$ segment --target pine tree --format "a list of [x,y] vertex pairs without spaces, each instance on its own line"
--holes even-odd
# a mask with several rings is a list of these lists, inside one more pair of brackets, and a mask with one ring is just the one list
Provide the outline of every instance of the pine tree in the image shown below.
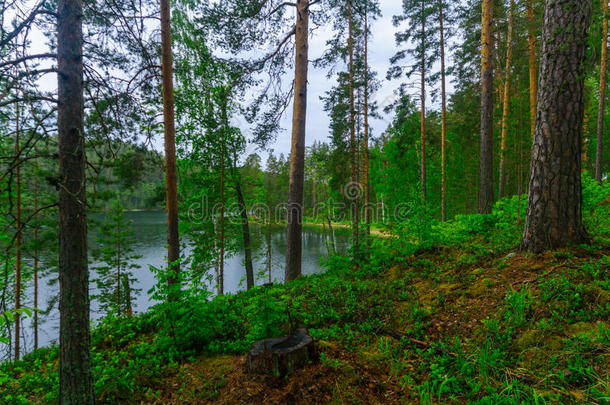
[[479,212],[483,214],[491,213],[494,198],[493,185],[493,64],[492,60],[493,48],[493,0],[482,0],[482,10],[481,51],[482,55],[481,64],[481,138],[480,165],[480,179]]
[[307,91],[309,36],[309,0],[297,0],[297,7],[295,31],[295,44],[296,48],[294,90],[294,100],[290,165],[290,173],[288,203],[288,213],[287,220],[288,224],[287,237],[286,260],[285,281],[292,281],[301,276],[302,238],[302,214],[304,187],[304,169],[307,102]]
[[118,317],[127,315],[132,312],[134,293],[139,292],[132,287],[135,280],[133,271],[141,267],[133,262],[143,256],[134,253],[134,238],[135,232],[131,227],[133,221],[125,219],[125,207],[118,192],[111,206],[106,212],[103,221],[98,224],[97,246],[92,252],[92,260],[98,264],[92,267],[95,272],[96,277],[94,281],[97,287],[97,294],[92,297],[100,303],[100,308],[109,314],[111,313]]
[[543,31],[536,128],[532,153],[527,214],[521,249],[532,252],[540,252],[586,241],[587,237],[582,220],[581,156],[584,102],[584,63],[586,55],[588,30],[591,17],[591,4],[587,1],[545,0],[545,23]]
[[168,223],[168,264],[170,269],[168,280],[169,285],[175,285],[178,281],[180,253],[178,219],[177,176],[176,163],[174,93],[173,82],[173,70],[171,22],[170,0],[161,0],[161,10],[162,76],[164,128],[165,163],[166,177],[166,207]]
[[94,389],[91,368],[87,250],[86,197],[84,123],[83,64],[82,2],[78,0],[59,0],[58,5],[57,67],[58,71],[58,89],[59,177],[59,270],[60,292],[60,404],[65,405],[85,405],[94,404]]
[[[398,51],[390,60],[392,67],[388,72],[388,78],[399,78],[404,74],[408,78],[418,71],[420,78],[419,89],[420,105],[420,175],[421,197],[422,203],[426,204],[427,194],[427,162],[426,147],[428,141],[426,135],[426,101],[427,89],[426,85],[436,82],[438,75],[431,73],[434,63],[438,60],[440,48],[440,26],[436,25],[435,16],[439,10],[438,3],[431,3],[424,0],[404,0],[403,5],[403,14],[393,18],[394,25],[399,26],[404,22],[408,23],[405,29],[396,34],[396,42],[398,46],[414,43],[414,47]],[[398,64],[409,55],[414,57],[416,61],[406,69]]]
[[501,144],[499,170],[499,184],[498,199],[503,198],[505,193],[506,179],[506,165],[507,143],[510,106],[510,84],[513,54],[513,43],[514,9],[515,7],[514,0],[510,0],[508,28],[507,35],[507,49],[506,54],[503,90],[503,104],[501,128]]
[[598,117],[596,151],[596,157],[595,178],[600,184],[602,180],[603,164],[603,144],[604,122],[607,75],[606,68],[607,70],[608,24],[608,0],[601,0],[602,10],[602,42],[600,68],[599,95]]

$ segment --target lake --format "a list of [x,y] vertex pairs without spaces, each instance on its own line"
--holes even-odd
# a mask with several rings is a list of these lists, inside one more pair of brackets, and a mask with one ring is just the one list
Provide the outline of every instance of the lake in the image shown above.
[[[139,313],[143,312],[156,303],[147,293],[156,282],[149,266],[160,268],[164,265],[166,254],[166,219],[165,212],[154,211],[126,212],[126,219],[134,221],[132,225],[135,232],[134,250],[141,258],[133,261],[142,267],[133,271],[137,281],[133,287],[142,290],[135,300],[134,312]],[[304,275],[321,272],[320,260],[327,255],[327,251],[322,228],[311,226],[304,226],[303,239],[302,271]],[[271,278],[274,283],[283,282],[286,244],[286,226],[273,226],[271,236],[271,261],[272,265]],[[244,253],[242,249],[238,254],[225,258],[225,272],[224,287],[226,293],[234,293],[245,289]],[[253,253],[253,261],[256,285],[260,285],[268,282],[268,278],[265,254],[267,250],[264,234],[259,226],[251,225],[251,240],[262,241]],[[39,337],[39,346],[47,346],[58,340],[59,324],[59,312],[56,304],[48,315],[40,316]],[[58,294],[58,284],[48,285],[48,279],[40,279],[39,284],[39,305],[45,309],[47,302]],[[335,234],[338,251],[345,251],[349,238],[349,230],[337,228]],[[27,352],[32,351],[33,341],[31,318],[23,320]],[[105,314],[100,312],[98,302],[91,301],[91,316],[93,320],[99,319]],[[183,240],[183,252],[188,255],[192,247]],[[31,287],[26,290],[26,297],[33,297],[33,291]],[[209,284],[208,289],[212,292],[216,286]],[[26,299],[25,305],[32,305]],[[92,263],[89,268],[94,267],[96,263]]]

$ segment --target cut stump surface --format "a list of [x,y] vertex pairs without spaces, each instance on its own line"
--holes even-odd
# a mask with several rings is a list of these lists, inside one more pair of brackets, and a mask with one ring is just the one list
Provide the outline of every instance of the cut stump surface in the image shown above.
[[288,337],[261,340],[253,344],[247,356],[247,370],[252,373],[271,374],[278,377],[289,375],[301,368],[316,360],[316,353],[313,339],[308,333],[306,329],[298,329],[294,334]]

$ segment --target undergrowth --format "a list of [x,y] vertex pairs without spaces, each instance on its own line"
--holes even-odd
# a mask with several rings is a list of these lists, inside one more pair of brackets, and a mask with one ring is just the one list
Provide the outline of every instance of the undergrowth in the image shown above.
[[[491,215],[464,215],[442,224],[422,214],[393,228],[399,238],[376,238],[369,241],[365,254],[357,265],[346,257],[332,256],[325,261],[327,273],[305,277],[286,285],[260,286],[244,293],[214,297],[188,289],[179,292],[166,290],[162,273],[155,294],[158,299],[179,293],[178,301],[159,304],[147,313],[129,318],[106,318],[92,329],[93,370],[98,403],[138,403],[159,398],[158,387],[182,365],[203,356],[241,355],[258,339],[285,335],[299,327],[306,327],[315,339],[334,342],[360,356],[373,356],[399,388],[405,402],[438,403],[520,404],[525,403],[610,403],[610,257],[610,217],[609,190],[590,181],[584,181],[584,219],[593,237],[592,244],[539,256],[514,254],[519,242],[525,211],[525,197],[500,200]],[[17,362],[0,364],[0,402],[9,404],[58,403],[58,347],[39,349]],[[226,380],[217,376],[207,382],[202,398],[212,400],[221,395]],[[379,330],[396,329],[430,345],[426,347],[381,336]],[[329,373],[338,368],[339,361],[323,354],[322,363]]]

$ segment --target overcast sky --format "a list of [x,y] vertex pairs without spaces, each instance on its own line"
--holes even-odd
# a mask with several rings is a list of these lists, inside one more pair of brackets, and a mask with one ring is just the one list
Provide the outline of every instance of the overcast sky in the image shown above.
[[[382,82],[382,88],[372,97],[382,106],[386,105],[394,99],[393,92],[401,82],[384,80],[386,73],[390,65],[389,60],[396,50],[394,35],[396,29],[391,22],[392,16],[401,13],[402,1],[398,0],[379,0],[383,16],[371,25],[372,36],[369,47],[369,62],[372,69],[378,73],[378,77]],[[310,64],[308,82],[308,107],[306,141],[307,146],[312,145],[314,141],[327,141],[329,134],[329,120],[327,113],[323,111],[323,105],[320,98],[337,83],[335,78],[328,80],[326,70],[316,69]],[[276,142],[271,148],[277,153],[289,154],[291,142],[291,131],[292,105],[285,114],[282,124],[283,131],[279,134]],[[309,60],[313,60],[322,55],[326,46],[326,42],[331,34],[328,30],[315,30],[310,40]],[[371,119],[372,136],[377,136],[387,128],[391,117],[385,119]],[[255,152],[255,147],[250,145],[249,152]]]
[[[401,84],[400,80],[388,81],[384,78],[390,65],[389,60],[397,50],[394,34],[397,30],[391,22],[393,16],[401,13],[402,0],[379,0],[382,13],[381,17],[371,25],[372,36],[369,45],[369,62],[372,69],[378,73],[378,77],[381,82],[381,89],[371,97],[381,108],[391,103],[395,99],[393,91]],[[327,141],[329,134],[329,118],[323,110],[323,104],[320,98],[336,84],[336,77],[328,79],[326,70],[314,68],[310,63],[308,83],[308,107],[306,141],[307,146],[312,145],[314,141]],[[282,130],[278,135],[276,142],[268,147],[277,154],[282,153],[288,155],[290,151],[291,137],[292,104],[285,112],[282,122]],[[321,56],[326,47],[326,42],[332,34],[329,29],[320,29],[314,31],[310,40],[309,60],[313,60]],[[371,119],[371,137],[377,137],[386,129],[392,118],[388,116],[381,119]],[[34,39],[33,47],[35,52],[44,49],[44,38],[41,32],[33,33]],[[46,90],[56,89],[56,78],[52,75],[46,75],[41,86]],[[255,145],[249,145],[247,153],[258,152],[266,160],[267,153],[256,149]],[[161,135],[153,142],[156,148],[163,151],[163,139]],[[291,68],[285,79],[288,84],[293,78]],[[413,77],[410,84],[416,83],[419,78]],[[242,128],[247,136],[248,129]]]
[[[371,25],[372,36],[369,46],[369,63],[372,69],[377,72],[381,85],[380,90],[371,97],[382,108],[390,104],[395,100],[394,90],[398,88],[403,80],[409,80],[408,85],[416,85],[411,92],[414,99],[419,99],[419,77],[415,76],[410,79],[404,79],[388,81],[385,77],[390,65],[389,61],[398,49],[395,43],[395,34],[398,29],[392,25],[392,17],[402,13],[402,0],[379,0],[382,16]],[[329,120],[327,113],[323,111],[323,104],[320,98],[336,84],[336,78],[327,79],[325,70],[314,68],[310,63],[308,83],[308,107],[306,141],[307,146],[312,145],[314,141],[327,141],[329,136]],[[283,130],[271,148],[277,153],[289,154],[291,142],[291,131],[292,105],[287,110],[282,123]],[[332,33],[328,30],[315,30],[310,40],[309,59],[313,60],[322,55],[326,46],[326,42]],[[382,119],[370,119],[371,137],[377,137],[386,130],[393,117],[382,115]],[[256,150],[255,146],[249,145],[248,152],[257,152],[266,159],[267,153]],[[427,108],[438,107],[427,94]],[[448,77],[447,90],[450,95],[453,90],[453,86]],[[451,63],[451,56],[448,52],[447,63]],[[412,63],[408,57],[402,63]],[[440,69],[439,65],[434,69]]]

